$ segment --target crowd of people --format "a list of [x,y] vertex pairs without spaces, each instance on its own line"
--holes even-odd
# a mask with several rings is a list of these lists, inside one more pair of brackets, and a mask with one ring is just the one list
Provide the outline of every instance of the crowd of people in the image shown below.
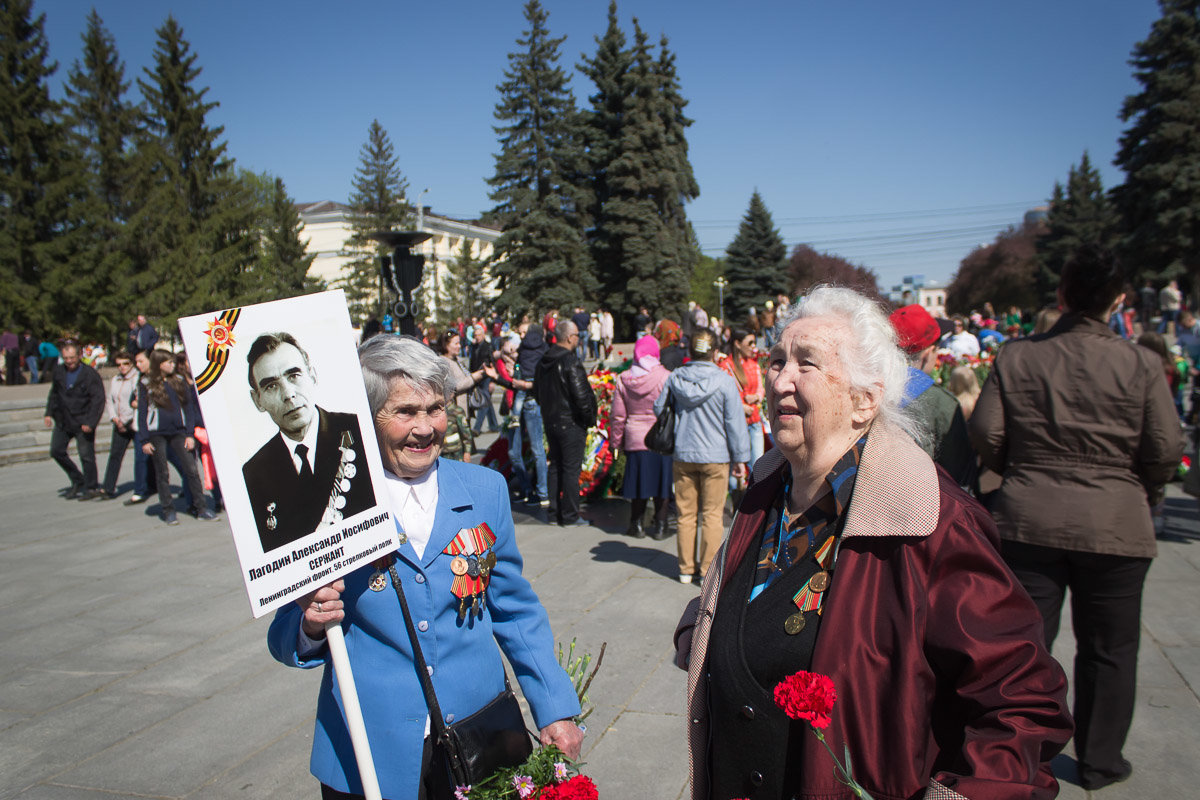
[[[1131,294],[1117,259],[1101,248],[1083,247],[1066,263],[1057,307],[1036,313],[990,308],[946,319],[913,302],[889,308],[852,290],[819,286],[794,301],[780,295],[732,327],[693,303],[681,319],[657,318],[640,308],[629,363],[613,362],[614,319],[607,310],[580,307],[507,321],[497,316],[426,329],[415,341],[369,323],[359,353],[392,499],[407,538],[387,564],[395,588],[425,599],[424,583],[453,581],[452,558],[423,558],[463,531],[434,524],[444,489],[474,497],[493,538],[483,544],[499,559],[480,615],[514,664],[545,742],[579,753],[578,704],[550,658],[547,616],[521,574],[510,510],[517,503],[564,529],[591,525],[579,487],[586,443],[603,416],[588,372],[605,365],[618,368],[604,426],[611,451],[625,455],[620,495],[628,502],[627,537],[675,538],[679,582],[701,584],[676,633],[677,663],[689,672],[687,710],[693,798],[843,796],[816,740],[773,702],[771,688],[799,669],[828,674],[845,693],[832,713],[831,745],[854,752],[856,780],[878,797],[1053,797],[1058,789],[1049,762],[1074,734],[1081,786],[1097,790],[1132,774],[1122,750],[1133,715],[1142,587],[1155,549],[1154,510],[1181,462],[1183,397],[1200,355],[1200,326],[1174,284]],[[73,341],[61,346],[46,410],[53,455],[71,480],[67,498],[112,500],[125,451],[134,444],[133,506],[157,492],[163,521],[177,524],[167,464],[179,470],[187,507],[202,520],[222,506],[215,481],[211,508],[196,455],[203,422],[185,358],[157,348],[157,332],[139,316],[106,390]],[[398,616],[369,606],[381,562],[307,595],[278,614],[269,636],[272,654],[293,667],[325,666],[324,624],[349,619],[392,633],[364,645],[380,649],[366,684],[411,683],[391,712],[415,724],[382,735],[383,748],[408,753],[380,776],[394,787],[440,797],[412,654]],[[504,688],[495,649],[462,640],[461,603],[457,615],[430,606],[420,616],[441,621],[428,634],[448,654],[443,705],[468,715]],[[328,798],[362,791],[328,674],[319,701],[312,767]],[[1073,709],[1067,710],[1067,676],[1050,655],[1068,589],[1076,641]],[[485,427],[500,437],[482,460],[505,468],[506,482],[468,465]],[[647,446],[647,434],[669,410],[675,420],[672,452]],[[106,423],[113,437],[104,478],[98,480],[93,440]],[[455,681],[458,658],[487,665],[487,680]],[[80,467],[66,452],[75,440]]]
[[[124,505],[140,505],[157,493],[160,519],[171,527],[179,524],[170,485],[168,464],[173,465],[181,478],[183,503],[196,519],[212,521],[223,508],[222,495],[209,459],[206,465],[200,458],[207,443],[198,397],[186,355],[155,347],[160,337],[143,315],[130,322],[129,349],[116,353],[112,359],[116,369],[106,388],[97,367],[84,361],[84,347],[70,339],[59,345],[60,360],[49,373],[50,388],[44,413],[44,426],[52,429],[51,456],[65,472],[70,483],[63,496],[68,500],[107,501],[118,498],[118,480],[126,451],[133,447],[134,485]],[[98,473],[95,439],[107,426],[111,438],[103,480]],[[68,451],[70,443],[74,441],[78,466]]]

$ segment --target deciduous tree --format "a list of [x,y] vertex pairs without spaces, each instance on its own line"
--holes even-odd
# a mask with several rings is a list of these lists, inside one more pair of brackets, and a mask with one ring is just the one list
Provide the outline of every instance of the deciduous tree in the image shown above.
[[1036,239],[1046,231],[1038,223],[1027,223],[1018,228],[1010,228],[998,235],[992,244],[977,248],[964,259],[947,289],[946,308],[949,313],[968,313],[989,301],[997,308],[1016,306],[1021,309],[1038,307],[1039,301],[1035,278],[1038,268]]
[[801,294],[816,285],[827,284],[852,288],[874,298],[881,298],[876,273],[867,267],[856,265],[842,257],[833,254],[816,252],[811,246],[802,244],[794,247],[788,262],[790,285],[784,292],[790,295]]

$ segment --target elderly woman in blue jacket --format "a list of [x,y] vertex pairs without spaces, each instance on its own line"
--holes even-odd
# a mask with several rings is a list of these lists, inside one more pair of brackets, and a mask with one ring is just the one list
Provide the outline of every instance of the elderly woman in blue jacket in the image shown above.
[[668,402],[673,402],[676,413],[676,434],[673,461],[674,492],[678,511],[678,558],[680,583],[691,583],[696,573],[696,536],[698,515],[701,523],[699,576],[703,579],[722,541],[724,504],[727,496],[730,465],[735,479],[744,480],[746,473],[746,463],[750,456],[750,442],[739,388],[734,378],[713,362],[718,342],[710,330],[698,330],[688,344],[691,360],[672,373],[654,406],[655,415],[661,415]]
[[[505,689],[505,675],[500,650],[508,657],[545,744],[554,743],[574,760],[579,754],[583,734],[571,719],[581,711],[573,686],[557,661],[547,614],[523,574],[505,483],[499,473],[474,465],[439,458],[455,384],[448,363],[415,339],[385,335],[368,340],[358,350],[387,480],[387,497],[400,534],[401,548],[383,559],[397,569],[446,723],[478,711]],[[322,785],[322,798],[357,797],[363,792],[324,635],[326,622],[342,623],[382,795],[393,800],[430,796],[430,727],[426,705],[397,596],[387,581],[388,565],[376,561],[278,611],[270,627],[267,640],[273,657],[288,665],[304,668],[323,667],[310,769]],[[496,558],[476,611],[456,594],[452,562],[464,546]]]

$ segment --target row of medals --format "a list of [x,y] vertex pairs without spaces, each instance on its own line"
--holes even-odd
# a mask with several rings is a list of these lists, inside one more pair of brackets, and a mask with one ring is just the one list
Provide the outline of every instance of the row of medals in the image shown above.
[[341,458],[337,474],[334,481],[334,487],[328,504],[323,516],[322,523],[326,525],[333,525],[339,523],[343,517],[342,510],[347,502],[345,495],[351,488],[350,480],[357,474],[357,469],[354,463],[356,456],[355,451],[351,448],[343,446],[341,450]]
[[[811,576],[805,587],[817,593],[823,593],[828,589],[830,582],[830,573],[825,570],[821,570]],[[803,611],[797,611],[785,619],[784,626],[785,632],[790,635],[799,634],[804,628],[806,624],[806,619]],[[820,606],[816,610],[820,614]]]
[[[454,575],[482,579],[483,586],[481,593],[469,595],[470,602],[469,609],[472,614],[481,614],[483,605],[486,598],[486,587],[489,576],[496,563],[496,557],[493,551],[489,550],[483,557],[473,554],[457,555],[451,560],[450,569]],[[468,597],[461,597],[457,616],[461,619],[466,615],[468,608]]]

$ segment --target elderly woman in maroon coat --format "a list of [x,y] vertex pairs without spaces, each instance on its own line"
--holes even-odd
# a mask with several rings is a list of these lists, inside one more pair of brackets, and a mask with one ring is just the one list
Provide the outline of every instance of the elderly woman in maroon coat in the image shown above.
[[839,694],[825,736],[838,754],[848,745],[856,780],[877,800],[962,797],[983,800],[1055,797],[1058,786],[1048,763],[1072,735],[1065,704],[1066,676],[1044,648],[1039,613],[998,554],[996,530],[986,512],[922,451],[900,406],[906,367],[883,309],[853,290],[820,287],[799,301],[771,354],[765,384],[775,448],[759,460],[727,541],[676,634],[680,665],[688,668],[688,730],[693,798],[802,798],[830,800],[855,796],[836,777],[830,757],[802,722],[791,720],[772,702],[775,683],[802,669],[831,676]]

